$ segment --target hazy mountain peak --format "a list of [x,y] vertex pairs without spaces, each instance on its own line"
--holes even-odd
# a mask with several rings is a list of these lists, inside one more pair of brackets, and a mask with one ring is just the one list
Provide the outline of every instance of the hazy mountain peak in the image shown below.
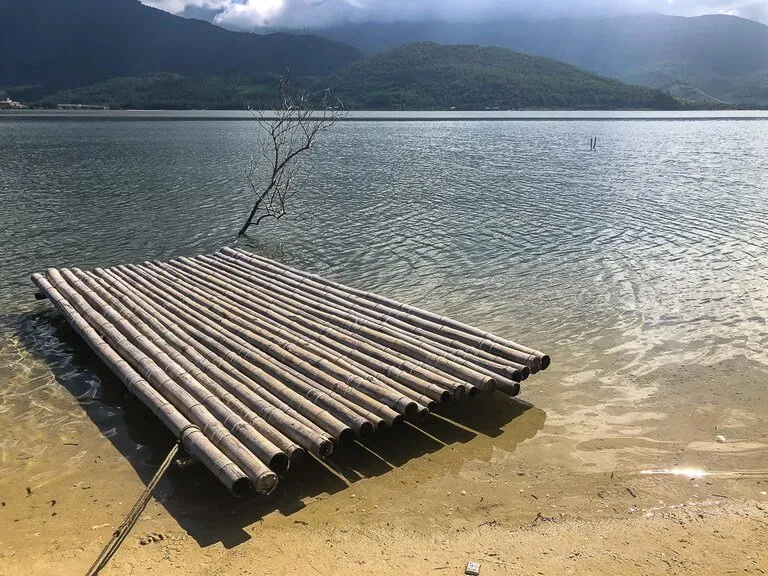
[[0,61],[0,87],[31,85],[47,90],[80,86],[114,77],[168,72],[203,75],[252,74],[281,72],[288,66],[298,75],[326,75],[360,58],[360,53],[352,47],[315,36],[282,34],[266,35],[236,33],[202,22],[184,19],[143,5],[135,0],[0,0],[0,53],[5,55]]
[[251,30],[264,27],[319,29],[344,24],[406,22],[432,20],[457,23],[486,22],[500,18],[519,17],[533,19],[612,16],[647,13],[660,13],[683,16],[696,16],[704,14],[727,14],[768,23],[768,2],[757,0],[548,0],[543,2],[539,0],[140,0],[146,4],[177,14],[205,19],[228,28]]

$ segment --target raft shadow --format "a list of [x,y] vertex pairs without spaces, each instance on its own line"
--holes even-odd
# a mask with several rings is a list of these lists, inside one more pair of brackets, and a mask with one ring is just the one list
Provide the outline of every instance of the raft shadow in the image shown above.
[[[155,498],[191,537],[203,548],[220,542],[226,548],[232,548],[252,538],[248,530],[258,530],[258,523],[267,515],[275,512],[288,517],[304,508],[304,500],[326,494],[331,495],[347,489],[358,481],[383,475],[413,460],[438,452],[447,445],[468,443],[479,436],[493,439],[506,432],[504,450],[511,451],[519,443],[535,435],[543,426],[546,414],[530,404],[498,394],[449,403],[422,423],[407,422],[396,428],[382,428],[364,442],[337,448],[329,461],[321,462],[309,456],[282,476],[275,492],[268,496],[249,496],[241,498],[233,497],[203,465],[196,464],[183,468],[171,467],[157,488]],[[144,405],[129,393],[120,381],[98,358],[58,313],[47,311],[26,314],[14,321],[17,337],[29,352],[46,363],[59,383],[77,398],[86,414],[104,434],[116,428],[115,434],[105,434],[113,445],[131,464],[144,484],[149,482],[175,441],[174,437]],[[535,410],[534,424],[515,426],[515,420],[531,409]],[[84,397],[84,390],[91,388],[95,376],[100,383],[94,395]]]

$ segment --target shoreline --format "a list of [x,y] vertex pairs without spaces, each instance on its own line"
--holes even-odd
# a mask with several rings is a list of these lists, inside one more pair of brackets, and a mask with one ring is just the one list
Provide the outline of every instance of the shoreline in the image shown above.
[[[731,110],[670,110],[666,111],[650,110],[612,110],[596,111],[574,110],[552,111],[543,110],[529,111],[350,111],[340,118],[340,122],[372,122],[376,121],[427,122],[454,121],[518,121],[593,121],[604,122],[627,121],[703,121],[734,120],[745,121],[768,120],[768,109],[735,109]],[[33,109],[16,111],[0,110],[0,120],[87,120],[110,121],[147,120],[158,121],[257,121],[249,111],[229,110],[43,110]]]

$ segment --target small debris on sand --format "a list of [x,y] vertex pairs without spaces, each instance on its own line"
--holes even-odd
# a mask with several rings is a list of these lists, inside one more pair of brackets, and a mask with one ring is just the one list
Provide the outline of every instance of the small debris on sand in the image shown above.
[[479,576],[480,572],[480,564],[476,562],[468,562],[465,570],[465,574],[471,576]]
[[718,435],[717,434],[716,439],[717,442],[722,444],[727,443],[727,439],[722,435]]
[[538,512],[531,526],[535,526],[540,523],[549,522],[555,522],[555,518],[548,517],[544,516],[541,512]]
[[149,533],[149,534],[139,539],[139,544],[143,546],[147,545],[153,542],[159,542],[165,540],[165,535],[161,533]]

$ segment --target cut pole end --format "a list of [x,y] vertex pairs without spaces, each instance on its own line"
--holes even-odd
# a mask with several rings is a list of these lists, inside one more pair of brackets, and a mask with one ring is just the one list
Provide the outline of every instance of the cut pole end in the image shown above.
[[254,483],[254,487],[258,493],[267,495],[273,492],[278,483],[278,476],[273,472],[264,472]]
[[420,407],[416,402],[412,401],[407,401],[407,402],[402,410],[402,414],[403,414],[407,417],[413,417],[417,415],[420,411]]
[[[393,418],[391,423],[390,426],[392,428],[400,427],[405,420],[405,416],[398,414],[397,416]],[[418,410],[414,413],[414,414],[418,412]]]
[[371,436],[375,429],[372,423],[366,421],[359,428],[357,433],[357,437],[362,440],[367,438]]
[[290,452],[290,465],[300,464],[303,460],[307,452],[302,448],[296,448]]
[[[340,445],[345,446],[349,446],[354,443],[357,438],[357,436],[354,431],[350,428],[346,428],[339,434],[338,441]],[[361,434],[361,439],[364,436]]]
[[251,481],[247,478],[243,477],[236,480],[232,485],[230,489],[232,494],[237,497],[243,497],[250,493],[253,487]]
[[279,452],[271,457],[269,464],[269,468],[275,472],[279,473],[283,473],[287,471],[291,461],[287,455],[283,452]]
[[332,454],[333,450],[333,443],[327,439],[323,439],[318,442],[316,449],[316,454],[319,458],[324,459],[328,458]]

